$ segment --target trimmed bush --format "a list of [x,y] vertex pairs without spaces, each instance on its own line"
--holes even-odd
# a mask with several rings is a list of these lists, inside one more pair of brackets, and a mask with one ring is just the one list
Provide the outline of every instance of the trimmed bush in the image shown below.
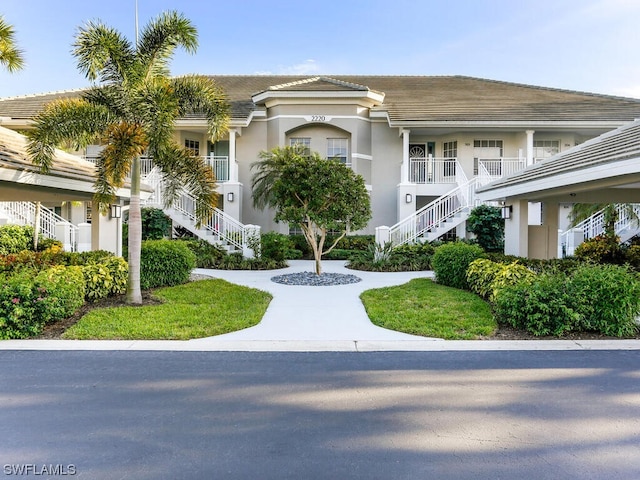
[[461,289],[467,289],[469,288],[466,278],[466,272],[470,263],[479,258],[484,257],[484,252],[482,248],[478,246],[461,242],[446,243],[437,247],[431,261],[437,282],[445,285]]
[[623,250],[619,242],[619,237],[614,237],[602,235],[586,240],[576,248],[574,254],[576,258],[601,264],[623,264],[625,259]]
[[584,265],[577,269],[571,277],[569,284],[569,296],[574,307],[581,314],[581,328],[585,330],[592,330],[607,335],[621,337],[634,335],[638,330],[638,326],[635,322],[635,318],[640,312],[640,280],[626,267],[611,265]]
[[86,301],[96,301],[100,299],[105,298],[109,295],[114,287],[114,281],[109,269],[105,264],[99,263],[91,263],[81,267],[83,272],[86,292]]
[[185,244],[196,256],[196,266],[199,268],[216,268],[224,257],[226,253],[221,247],[214,245],[204,240],[192,238],[193,239],[185,238],[178,240]]
[[504,236],[505,222],[501,215],[500,207],[486,205],[481,205],[472,209],[466,223],[466,230],[474,234],[478,243],[484,250],[489,252],[493,251],[497,252],[503,250],[504,246]]
[[35,287],[44,299],[46,306],[45,323],[56,321],[66,318],[72,315],[84,304],[85,294],[85,285],[82,267],[74,266],[57,266],[41,271],[34,279]]
[[490,299],[494,298],[500,290],[509,286],[517,284],[529,285],[534,281],[536,274],[526,267],[520,264],[516,261],[502,266],[495,276],[491,286],[492,290]]
[[471,291],[488,300],[492,296],[493,290],[493,283],[497,274],[501,271],[503,265],[487,259],[480,258],[470,263],[466,273],[467,282]]
[[141,255],[141,267],[140,280],[142,289],[146,289],[159,287],[176,285],[188,282],[191,272],[196,265],[196,256],[183,241],[174,240],[150,240],[142,242]]
[[274,260],[277,262],[283,262],[288,259],[298,258],[302,255],[299,251],[295,249],[295,244],[289,236],[275,232],[268,232],[261,235],[261,254],[260,258]]
[[405,244],[392,249],[391,244],[380,247],[376,243],[369,245],[366,252],[352,252],[347,267],[353,269],[367,271],[384,271],[388,272],[399,271],[419,271],[431,269],[431,262],[434,251],[434,247],[428,243]]
[[107,268],[112,278],[112,286],[108,295],[115,295],[124,294],[126,291],[128,283],[128,276],[129,270],[127,261],[120,257],[115,256],[110,258],[105,259],[103,263]]
[[522,282],[509,285],[499,289],[494,297],[494,309],[496,318],[499,322],[508,324],[518,329],[523,329],[537,336],[550,335],[558,336],[579,327],[580,314],[572,308],[571,301],[567,292],[566,276],[558,274],[541,274],[531,283]]
[[32,226],[22,226],[18,225],[9,224],[0,226],[0,255],[16,254],[24,250],[33,250],[33,237],[34,231]]
[[152,207],[141,207],[142,237],[143,240],[158,240],[170,237],[172,223],[170,218],[160,209]]

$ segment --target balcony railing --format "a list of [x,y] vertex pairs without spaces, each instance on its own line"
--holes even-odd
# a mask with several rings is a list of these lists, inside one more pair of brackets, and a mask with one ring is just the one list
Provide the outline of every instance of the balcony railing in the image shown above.
[[[230,178],[229,171],[229,160],[228,156],[212,156],[210,155],[202,157],[208,165],[212,168],[217,182],[220,183],[228,182]],[[154,167],[153,159],[150,157],[144,156],[140,158],[141,174],[143,178],[148,176],[152,171]],[[84,159],[92,163],[96,164],[97,157],[93,156],[85,156]]]
[[481,179],[481,184],[485,184],[496,179],[516,173],[522,170],[527,166],[527,162],[525,158],[500,158],[496,159],[477,159],[478,175]]
[[411,157],[409,160],[409,181],[418,184],[456,184],[456,172],[459,166],[456,158],[437,158],[429,156],[430,157]]

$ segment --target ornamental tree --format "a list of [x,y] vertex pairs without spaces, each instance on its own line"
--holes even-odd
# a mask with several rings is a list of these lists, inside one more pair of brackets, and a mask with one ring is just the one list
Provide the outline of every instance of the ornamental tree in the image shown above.
[[[316,151],[307,156],[304,149],[299,146],[288,146],[260,152],[261,160],[251,165],[256,171],[252,179],[253,203],[258,208],[272,207],[275,211],[275,220],[300,227],[309,246],[314,254],[316,274],[321,274],[321,257],[332,250],[341,238],[348,233],[365,227],[371,216],[370,200],[362,177],[337,160],[322,159]],[[325,251],[325,241],[328,231],[340,233],[334,241]]]
[[504,233],[505,225],[501,215],[500,208],[487,205],[479,205],[472,210],[466,222],[467,231],[475,234],[478,243],[485,251],[492,252],[502,251],[504,247]]

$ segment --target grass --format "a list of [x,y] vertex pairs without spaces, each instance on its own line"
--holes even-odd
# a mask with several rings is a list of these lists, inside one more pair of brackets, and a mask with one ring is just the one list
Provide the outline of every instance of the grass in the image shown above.
[[429,279],[414,279],[404,285],[370,290],[363,292],[360,297],[372,322],[380,327],[415,335],[448,339],[472,339],[492,335],[498,327],[494,319],[489,304],[473,293],[440,285]]
[[178,286],[158,289],[154,295],[165,303],[145,306],[126,306],[92,310],[64,333],[63,338],[70,339],[161,339],[184,340],[218,335],[254,326],[261,320],[272,297],[268,293],[246,287],[235,285],[219,279],[213,279],[193,282]]

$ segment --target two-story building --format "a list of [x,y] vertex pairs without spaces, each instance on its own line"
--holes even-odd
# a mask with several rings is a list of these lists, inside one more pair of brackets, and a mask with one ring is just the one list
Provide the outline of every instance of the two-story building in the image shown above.
[[[175,135],[181,144],[208,158],[219,182],[220,209],[242,224],[258,225],[265,231],[288,232],[288,226],[274,223],[273,212],[256,210],[251,201],[251,165],[259,159],[259,152],[278,146],[300,144],[329,158],[338,158],[364,178],[370,192],[373,216],[364,233],[378,233],[383,238],[399,242],[421,237],[430,240],[449,231],[464,236],[464,216],[476,201],[475,188],[553,156],[640,117],[640,100],[510,83],[459,76],[278,76],[212,76],[225,91],[232,108],[228,136],[212,144],[207,137],[205,120],[194,117],[178,120]],[[16,130],[28,129],[35,113],[48,101],[63,96],[78,96],[79,91],[0,99],[0,125]],[[529,223],[540,221],[533,206],[529,211]],[[98,151],[96,147],[80,153],[89,158]],[[559,219],[560,228],[566,227],[566,220]]]

